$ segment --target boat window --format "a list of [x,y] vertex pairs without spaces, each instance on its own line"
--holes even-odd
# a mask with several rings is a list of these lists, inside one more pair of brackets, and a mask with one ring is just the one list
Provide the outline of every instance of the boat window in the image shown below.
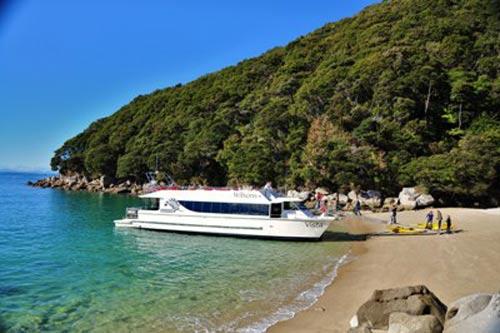
[[274,218],[278,217],[277,218],[281,217],[282,210],[282,206],[281,203],[273,203],[275,204],[271,204],[271,210],[270,215],[273,219]]
[[153,198],[146,200],[145,205],[146,206],[142,209],[149,210],[158,210],[159,208],[159,203],[160,199],[156,198]]
[[179,201],[179,203],[187,209],[195,212],[212,213],[232,214],[255,215],[269,215],[269,206],[265,204],[251,204],[229,203],[203,202],[195,201]]
[[307,209],[302,202],[284,202],[283,205],[283,210],[302,210]]

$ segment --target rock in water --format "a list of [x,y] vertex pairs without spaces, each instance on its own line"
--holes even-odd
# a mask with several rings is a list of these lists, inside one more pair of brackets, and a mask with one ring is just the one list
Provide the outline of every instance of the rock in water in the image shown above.
[[428,315],[414,316],[404,313],[400,313],[396,312],[391,314],[389,318],[389,328],[388,333],[441,333],[443,329],[442,325],[436,317],[432,315]]
[[490,294],[476,294],[465,297],[458,300],[451,305],[446,315],[445,333],[467,333],[471,332],[492,333],[496,333],[500,332],[500,293],[492,295]]
[[387,330],[389,325],[389,317],[392,312],[402,312],[408,314],[417,316],[422,315],[434,315],[443,327],[447,308],[437,297],[424,286],[411,286],[409,287],[381,290],[376,290],[368,301],[361,306],[356,313],[360,327],[367,323],[370,328],[381,329]]

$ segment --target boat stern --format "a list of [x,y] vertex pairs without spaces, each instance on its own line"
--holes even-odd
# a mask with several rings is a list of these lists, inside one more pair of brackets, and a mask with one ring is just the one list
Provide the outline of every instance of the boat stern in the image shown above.
[[136,228],[137,226],[133,224],[134,220],[125,218],[126,219],[122,219],[114,220],[115,227],[123,227]]

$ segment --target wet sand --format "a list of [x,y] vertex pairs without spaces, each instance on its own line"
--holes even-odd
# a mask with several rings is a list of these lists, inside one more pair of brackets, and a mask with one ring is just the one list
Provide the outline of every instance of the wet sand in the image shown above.
[[[349,326],[349,321],[361,304],[367,300],[375,289],[383,289],[411,285],[424,284],[440,298],[446,305],[461,297],[475,292],[495,292],[500,290],[500,211],[453,208],[443,208],[442,213],[445,218],[448,213],[452,218],[455,228],[463,230],[454,234],[409,236],[405,235],[391,236],[375,235],[386,230],[386,222],[389,218],[389,213],[366,213],[360,218],[347,218],[345,222],[350,234],[358,236],[353,237],[351,250],[354,260],[342,267],[336,279],[326,290],[324,295],[310,308],[297,314],[294,318],[278,323],[270,328],[268,332],[276,333],[285,332],[346,332]],[[398,217],[401,224],[410,225],[423,222],[428,210],[401,212]]]

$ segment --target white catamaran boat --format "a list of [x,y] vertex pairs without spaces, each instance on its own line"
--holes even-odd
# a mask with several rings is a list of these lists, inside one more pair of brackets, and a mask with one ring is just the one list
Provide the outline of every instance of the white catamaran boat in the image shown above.
[[128,227],[171,231],[177,232],[202,233],[262,237],[316,239],[320,238],[333,218],[316,217],[305,207],[300,199],[282,196],[270,188],[264,188],[260,190],[228,189],[215,188],[187,189],[171,186],[141,196],[141,198],[153,199],[155,203],[154,207],[150,209],[127,208],[126,217],[122,219],[113,221],[117,227]]

